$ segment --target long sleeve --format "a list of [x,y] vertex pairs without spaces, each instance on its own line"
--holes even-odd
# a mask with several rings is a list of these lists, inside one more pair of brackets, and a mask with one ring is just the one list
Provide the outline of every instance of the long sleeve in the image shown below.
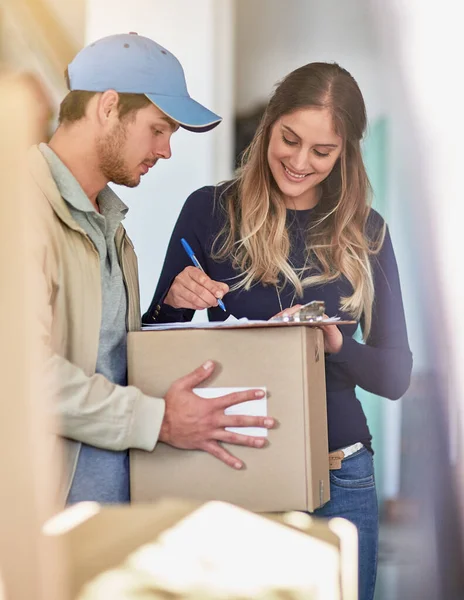
[[[114,451],[135,448],[151,451],[155,447],[164,416],[165,404],[164,399],[149,397],[133,386],[126,387],[114,384],[100,374],[91,375],[56,351],[55,346],[61,342],[65,325],[60,329],[54,326],[54,320],[64,318],[54,314],[54,302],[57,292],[51,272],[59,269],[49,266],[56,261],[50,255],[56,253],[49,249],[54,245],[50,235],[45,227],[31,242],[29,259],[34,264],[33,272],[36,295],[35,303],[40,355],[43,360],[43,378],[44,394],[54,399],[53,406],[55,418],[56,433],[63,437]],[[77,341],[72,342],[81,352],[85,331],[78,345]]]
[[371,330],[365,345],[348,336],[344,335],[342,350],[338,354],[327,356],[327,362],[338,365],[355,385],[375,394],[392,399],[399,399],[409,387],[412,364],[412,355],[409,347],[401,291],[397,264],[388,228],[379,255],[373,257],[373,268],[375,295]]
[[200,263],[207,273],[207,263],[209,259],[205,246],[211,236],[211,223],[213,212],[213,205],[211,198],[214,188],[208,187],[193,192],[186,201],[181,211],[171,236],[161,274],[151,303],[147,311],[141,319],[144,324],[190,321],[193,317],[195,311],[190,309],[176,309],[163,303],[175,277],[187,267],[193,265],[181,245],[181,239],[185,238],[192,248]]

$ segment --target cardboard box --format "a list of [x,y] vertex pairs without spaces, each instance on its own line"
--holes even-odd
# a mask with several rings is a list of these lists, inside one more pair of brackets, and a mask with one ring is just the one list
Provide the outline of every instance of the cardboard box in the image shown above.
[[263,449],[227,446],[232,453],[244,461],[247,467],[237,472],[205,452],[180,450],[159,442],[152,453],[131,450],[131,502],[151,502],[167,496],[185,498],[198,501],[221,500],[258,512],[297,510],[313,511],[329,500],[328,446],[323,337],[321,329],[305,324],[276,324],[272,326],[133,332],[128,336],[128,369],[129,383],[138,387],[146,394],[163,397],[172,382],[196,368],[208,359],[213,359],[218,366],[213,377],[203,385],[210,387],[266,387],[268,392],[267,414],[276,418],[280,424],[268,434],[269,445]]
[[[63,541],[63,557],[66,564],[71,598],[76,598],[84,584],[105,571],[117,567],[133,552],[143,545],[156,540],[159,534],[173,526],[180,520],[198,507],[200,503],[193,503],[177,500],[166,500],[155,505],[140,505],[133,507],[118,505],[101,507],[89,512],[89,516],[76,524],[61,531],[61,522],[57,527],[53,522],[50,535],[59,535]],[[61,519],[67,513],[73,515],[79,510],[85,515],[83,504],[69,507],[59,515]]]
[[[343,519],[315,519],[301,513],[264,515],[268,519],[286,527],[280,530],[270,523],[268,527],[248,513],[242,515],[230,505],[224,505],[220,510],[229,512],[228,518],[221,518],[215,503],[205,504],[168,499],[158,503],[149,505],[99,507],[93,503],[82,503],[70,507],[50,520],[44,527],[46,535],[60,538],[63,550],[62,560],[66,563],[71,598],[79,598],[86,585],[96,577],[112,569],[127,570],[126,560],[144,545],[159,542],[172,554],[173,543],[179,545],[179,563],[191,554],[193,564],[206,552],[215,552],[214,560],[222,562],[222,569],[249,559],[236,553],[241,537],[254,538],[253,550],[256,554],[249,567],[253,569],[267,564],[266,549],[285,567],[285,561],[295,562],[292,556],[299,555],[304,565],[306,556],[311,564],[318,540],[322,543],[321,550],[327,545],[333,548],[339,556],[333,565],[323,559],[323,554],[318,553],[318,570],[313,572],[314,584],[333,577],[340,585],[340,593],[335,596],[344,600],[357,600],[357,535],[355,526]],[[294,539],[285,532],[288,527],[312,537],[314,542]],[[167,547],[165,535],[169,533],[177,530],[174,538]],[[237,580],[247,576],[237,567]],[[113,596],[101,594],[97,597],[108,598]],[[190,527],[186,527],[186,519],[190,519]],[[311,576],[305,567],[304,576]],[[192,516],[197,526],[192,528]],[[307,546],[302,552],[301,543]],[[208,564],[212,569],[211,556]],[[270,535],[274,541],[268,543]],[[157,567],[150,561],[152,568]]]

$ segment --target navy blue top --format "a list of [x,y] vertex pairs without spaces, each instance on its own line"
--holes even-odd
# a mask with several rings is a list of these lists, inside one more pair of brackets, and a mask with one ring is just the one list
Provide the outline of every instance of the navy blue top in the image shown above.
[[[355,385],[382,397],[397,399],[403,395],[409,386],[412,363],[412,355],[409,348],[397,265],[388,229],[380,253],[371,258],[373,270],[375,293],[371,331],[366,344],[353,339],[357,325],[340,326],[343,336],[343,346],[339,353],[326,356],[326,377],[329,447],[330,452],[360,441],[370,449],[371,435],[360,403],[355,394]],[[212,245],[228,216],[220,200],[221,187],[210,186],[199,189],[188,198],[180,214],[171,238],[161,275],[151,305],[143,317],[143,323],[190,321],[195,311],[188,309],[175,309],[162,302],[175,276],[192,263],[179,242],[183,236],[188,241],[207,274],[214,280],[232,284],[237,280],[237,274],[229,260],[218,262],[211,258]],[[231,312],[236,318],[268,319],[281,311],[275,286],[257,283],[248,291],[240,290],[228,293],[224,298],[226,314],[218,307],[208,309],[209,320],[225,320]],[[352,295],[352,287],[343,276],[336,281],[304,289],[304,298],[296,298],[293,304],[319,300],[324,300],[328,316],[337,315],[343,319],[352,320],[351,316],[340,310],[340,297]],[[287,225],[291,242],[290,263],[296,268],[303,267],[306,254],[303,233],[315,216],[316,208],[305,210],[287,210]],[[376,211],[370,210],[366,231],[374,235],[382,227],[384,220]],[[288,284],[280,293],[283,309],[290,307],[294,294],[294,287]]]

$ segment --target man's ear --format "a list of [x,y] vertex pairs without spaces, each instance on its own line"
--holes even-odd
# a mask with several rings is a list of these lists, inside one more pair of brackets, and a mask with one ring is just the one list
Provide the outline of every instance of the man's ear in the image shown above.
[[100,95],[98,106],[98,116],[101,122],[109,121],[115,119],[113,118],[118,118],[118,110],[119,96],[117,92],[113,90],[108,90]]

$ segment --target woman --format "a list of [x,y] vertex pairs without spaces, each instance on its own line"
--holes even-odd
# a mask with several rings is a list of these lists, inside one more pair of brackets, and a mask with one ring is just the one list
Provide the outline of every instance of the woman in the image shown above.
[[[355,523],[359,534],[360,599],[367,600],[374,596],[378,537],[378,513],[374,479],[371,438],[364,413],[355,393],[355,386],[395,400],[407,391],[412,366],[396,262],[389,234],[383,219],[369,206],[369,185],[359,145],[366,127],[366,111],[361,93],[350,73],[335,64],[311,63],[289,74],[276,88],[235,180],[219,186],[202,188],[191,195],[184,206],[173,233],[161,277],[151,305],[143,320],[147,323],[190,320],[196,309],[208,308],[209,320],[224,320],[230,313],[239,318],[268,319],[277,313],[294,311],[300,303],[323,299],[328,314],[359,322],[365,343],[352,339],[357,326],[324,326],[329,445],[329,452],[343,450],[341,468],[331,470],[331,500],[315,513],[324,516],[343,516]],[[207,274],[191,266],[179,240],[185,236]],[[217,299],[223,297],[227,312],[218,307]]]

